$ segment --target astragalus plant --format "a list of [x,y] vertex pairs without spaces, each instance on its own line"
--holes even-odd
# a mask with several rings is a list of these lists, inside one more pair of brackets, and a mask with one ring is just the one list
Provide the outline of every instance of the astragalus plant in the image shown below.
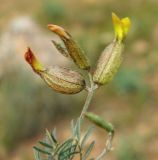
[[96,65],[94,72],[92,72],[90,63],[83,50],[79,46],[70,34],[66,30],[59,26],[51,24],[48,25],[48,28],[53,32],[59,36],[63,44],[58,43],[54,40],[52,41],[55,46],[60,53],[66,57],[74,61],[74,62],[81,70],[85,70],[88,76],[88,81],[78,72],[73,70],[62,67],[56,66],[51,67],[47,68],[43,67],[42,65],[35,56],[30,47],[25,54],[25,59],[31,66],[34,72],[40,76],[44,81],[49,86],[55,91],[65,94],[75,94],[82,91],[82,90],[86,90],[88,94],[80,116],[76,120],[72,120],[71,125],[72,135],[67,139],[63,142],[59,142],[57,138],[55,128],[52,132],[46,131],[46,135],[45,140],[39,141],[39,145],[34,147],[35,159],[38,160],[70,160],[74,159],[87,160],[90,156],[91,153],[95,144],[95,140],[90,143],[87,141],[89,137],[93,130],[93,126],[88,128],[84,135],[82,135],[81,130],[81,126],[83,125],[85,117],[90,120],[94,124],[108,132],[108,137],[105,144],[105,147],[96,158],[89,158],[91,159],[99,160],[104,159],[106,154],[112,149],[112,141],[114,134],[114,129],[113,125],[94,113],[91,113],[87,111],[90,103],[94,94],[95,90],[104,85],[109,83],[117,72],[119,68],[122,61],[124,45],[124,41],[130,27],[130,20],[128,17],[120,19],[116,14],[112,13],[112,20],[113,22],[115,35],[113,40],[104,50],[101,54]]

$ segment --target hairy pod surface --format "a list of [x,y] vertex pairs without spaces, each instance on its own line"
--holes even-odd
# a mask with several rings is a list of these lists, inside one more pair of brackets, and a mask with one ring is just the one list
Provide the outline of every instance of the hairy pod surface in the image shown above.
[[83,77],[77,72],[69,69],[57,66],[55,66],[39,73],[42,79],[54,90],[61,93],[66,94],[73,94],[77,93],[81,91],[85,88],[85,81]]
[[98,84],[101,85],[107,84],[107,83],[111,81],[118,70],[119,67],[122,61],[122,53],[124,46],[122,42],[120,41],[114,40],[112,43],[107,46],[99,58],[96,69],[93,75],[93,81]]
[[64,43],[67,50],[70,56],[74,62],[78,67],[82,69],[87,70],[90,68],[90,64],[89,61],[84,52],[73,39],[71,35],[61,27],[56,25],[51,24],[47,26],[49,27],[48,28],[59,36]]

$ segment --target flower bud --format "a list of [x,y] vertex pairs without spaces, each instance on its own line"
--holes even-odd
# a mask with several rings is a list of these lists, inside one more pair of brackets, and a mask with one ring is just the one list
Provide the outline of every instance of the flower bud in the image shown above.
[[121,42],[115,40],[106,48],[105,49],[101,55],[98,61],[96,69],[93,75],[93,81],[98,84],[102,85],[106,84],[112,80],[118,69],[122,61],[122,57],[123,45]]
[[50,30],[58,35],[64,43],[67,50],[70,56],[74,62],[79,68],[87,70],[90,68],[89,60],[87,58],[84,52],[83,51],[73,39],[71,35],[61,27],[56,25],[51,24],[49,25],[48,26],[48,27]]
[[106,121],[102,118],[95,114],[88,112],[86,112],[85,115],[85,117],[91,121],[91,122],[104,129],[108,132],[114,133],[114,128],[112,124]]
[[68,69],[56,66],[46,69],[42,67],[42,66],[35,56],[34,55],[30,48],[28,48],[28,50],[25,54],[25,58],[28,63],[30,64],[33,69],[46,83],[47,84],[54,90],[61,93],[68,94],[73,94],[77,93],[81,91],[85,88],[85,81],[84,79],[78,72]]

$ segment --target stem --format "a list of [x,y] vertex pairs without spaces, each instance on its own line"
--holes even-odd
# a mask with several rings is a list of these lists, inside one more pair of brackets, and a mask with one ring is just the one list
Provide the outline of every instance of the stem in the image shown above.
[[86,112],[87,111],[91,101],[93,97],[94,91],[88,91],[88,94],[84,105],[82,111],[80,115],[80,119],[83,119],[85,111]]
[[86,90],[88,90],[88,94],[84,105],[80,115],[79,119],[83,120],[84,116],[84,113],[86,113],[89,107],[91,101],[93,97],[95,89],[96,89],[96,85],[95,87],[94,83],[92,79],[92,75],[89,73],[88,72],[90,83],[90,87]]
[[101,153],[95,160],[102,160],[106,158],[103,158],[107,155],[106,154],[112,150],[112,142],[114,134],[115,133],[109,133],[108,138],[106,142],[106,145],[104,149]]
[[82,150],[80,146],[81,145],[78,145],[80,152],[80,160],[82,160]]

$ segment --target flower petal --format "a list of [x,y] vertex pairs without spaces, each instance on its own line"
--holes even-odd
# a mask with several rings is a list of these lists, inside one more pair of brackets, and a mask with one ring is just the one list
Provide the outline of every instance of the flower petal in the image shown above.
[[121,41],[125,38],[130,28],[131,24],[131,22],[129,18],[127,17],[121,19],[114,13],[112,13],[112,19],[114,27],[115,35],[116,39],[120,40]]
[[37,72],[45,70],[42,66],[41,64],[37,59],[33,53],[30,48],[28,48],[26,53],[25,54],[25,59],[31,66],[35,72]]
[[131,24],[131,22],[129,18],[127,17],[122,19],[121,19],[123,31],[124,32],[124,36],[126,36],[130,28]]
[[114,13],[112,13],[112,19],[114,27],[115,34],[116,38],[119,38],[117,39],[121,40],[123,39],[123,35],[122,24],[120,18]]

